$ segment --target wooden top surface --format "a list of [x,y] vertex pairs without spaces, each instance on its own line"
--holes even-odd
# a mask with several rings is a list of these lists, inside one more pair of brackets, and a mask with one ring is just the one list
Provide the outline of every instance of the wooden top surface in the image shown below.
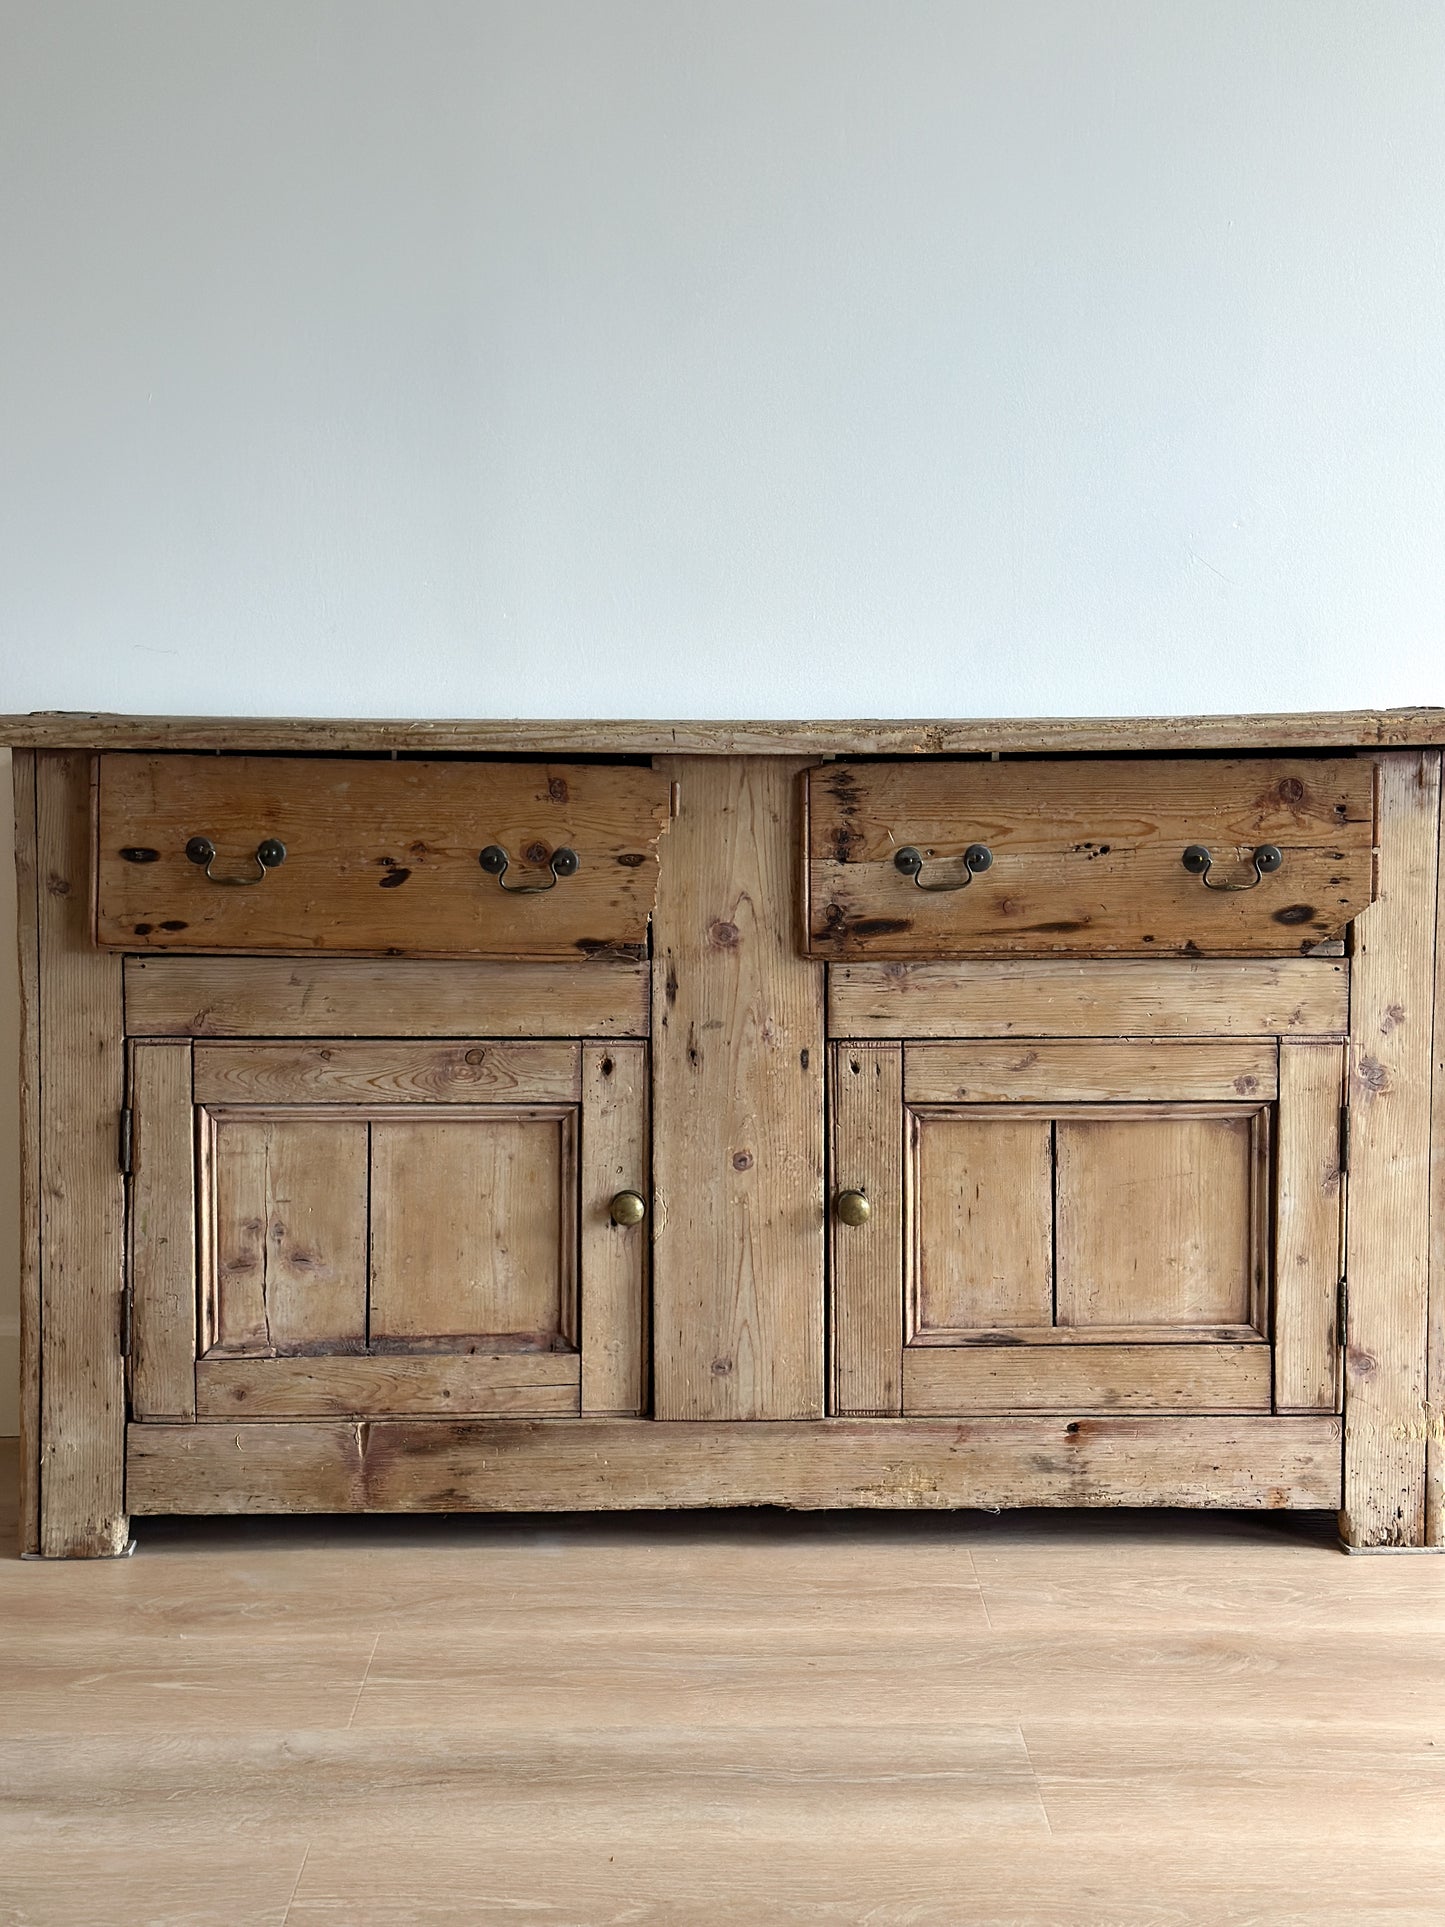
[[1017,754],[1404,747],[1445,744],[1445,707],[1265,715],[1128,718],[797,721],[399,720],[137,716],[116,713],[44,712],[0,718],[0,743],[20,748],[204,751],[584,754],[857,755]]

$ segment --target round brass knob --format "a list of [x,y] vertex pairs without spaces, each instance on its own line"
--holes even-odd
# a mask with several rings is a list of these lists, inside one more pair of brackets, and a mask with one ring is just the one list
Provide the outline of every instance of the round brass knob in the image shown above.
[[858,1190],[844,1190],[838,1194],[835,1205],[836,1215],[843,1224],[856,1227],[865,1224],[871,1216],[871,1206],[865,1194]]
[[646,1215],[647,1205],[643,1196],[635,1190],[626,1189],[615,1194],[610,1203],[609,1214],[612,1222],[619,1226],[630,1227],[641,1223]]

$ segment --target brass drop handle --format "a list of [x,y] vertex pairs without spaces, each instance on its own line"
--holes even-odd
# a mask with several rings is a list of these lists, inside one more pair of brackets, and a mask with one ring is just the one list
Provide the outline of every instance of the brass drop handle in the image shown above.
[[867,1223],[871,1215],[871,1207],[867,1197],[861,1190],[847,1189],[840,1192],[835,1201],[835,1213],[841,1223],[847,1226],[856,1227]]
[[637,1190],[625,1189],[616,1193],[610,1201],[609,1216],[614,1224],[623,1227],[635,1226],[644,1220],[647,1210],[646,1199]]
[[217,854],[213,841],[203,836],[193,836],[185,845],[185,855],[194,865],[203,866],[207,880],[220,886],[239,887],[254,885],[264,881],[269,871],[280,866],[286,860],[287,852],[285,844],[275,837],[261,840],[253,854],[258,867],[257,874],[240,876],[216,876],[212,867]]
[[977,875],[989,869],[994,861],[992,851],[985,844],[975,843],[968,846],[962,855],[963,873],[957,877],[925,882],[921,874],[924,860],[920,852],[912,846],[904,846],[894,854],[894,866],[903,875],[911,877],[917,888],[933,891],[955,891],[968,887]]
[[500,845],[488,845],[480,851],[479,860],[482,870],[489,875],[495,876],[501,888],[514,894],[529,894],[545,892],[554,888],[559,879],[574,876],[580,867],[579,858],[574,850],[564,847],[555,849],[549,862],[550,878],[546,883],[507,883],[505,879],[510,863],[508,852]]
[[1276,872],[1281,869],[1284,860],[1282,851],[1275,845],[1259,845],[1253,850],[1251,859],[1254,871],[1253,879],[1243,882],[1212,882],[1210,874],[1213,864],[1211,853],[1205,846],[1191,845],[1184,850],[1181,861],[1186,870],[1198,875],[1206,888],[1221,892],[1233,892],[1251,889],[1258,886],[1264,875]]

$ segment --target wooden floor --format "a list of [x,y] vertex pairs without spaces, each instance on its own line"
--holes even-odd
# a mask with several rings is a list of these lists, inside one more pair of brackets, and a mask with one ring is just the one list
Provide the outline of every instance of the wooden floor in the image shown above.
[[75,1566],[15,1560],[13,1446],[0,1459],[0,1923],[265,1927],[743,1923],[1007,1923],[1009,1927],[1179,1927],[1183,1924],[1445,1922],[1445,1559],[1343,1557],[1328,1520],[1277,1515],[677,1515],[564,1519],[139,1522],[133,1559]]

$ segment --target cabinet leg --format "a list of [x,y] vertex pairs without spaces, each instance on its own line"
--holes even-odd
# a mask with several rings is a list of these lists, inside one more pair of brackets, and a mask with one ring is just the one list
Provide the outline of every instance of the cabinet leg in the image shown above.
[[1348,1329],[1345,1338],[1345,1463],[1341,1539],[1352,1550],[1417,1548],[1426,1544],[1426,1467],[1429,1420],[1427,1369],[1430,1282],[1432,1077],[1441,757],[1435,751],[1388,754],[1379,758],[1379,871],[1377,899],[1356,921],[1352,975],[1349,1092],[1351,1126],[1347,1234]]
[[124,1388],[120,1322],[124,1281],[124,1189],[116,1146],[124,1086],[121,961],[93,948],[89,930],[91,847],[90,758],[84,754],[44,753],[37,757],[34,865],[36,951],[35,1008],[25,1015],[38,1043],[38,1145],[44,1185],[29,1184],[25,1206],[38,1230],[38,1287],[30,1308],[38,1317],[39,1396],[26,1417],[38,1487],[38,1552],[51,1557],[100,1557],[124,1554],[130,1541],[124,1501]]

